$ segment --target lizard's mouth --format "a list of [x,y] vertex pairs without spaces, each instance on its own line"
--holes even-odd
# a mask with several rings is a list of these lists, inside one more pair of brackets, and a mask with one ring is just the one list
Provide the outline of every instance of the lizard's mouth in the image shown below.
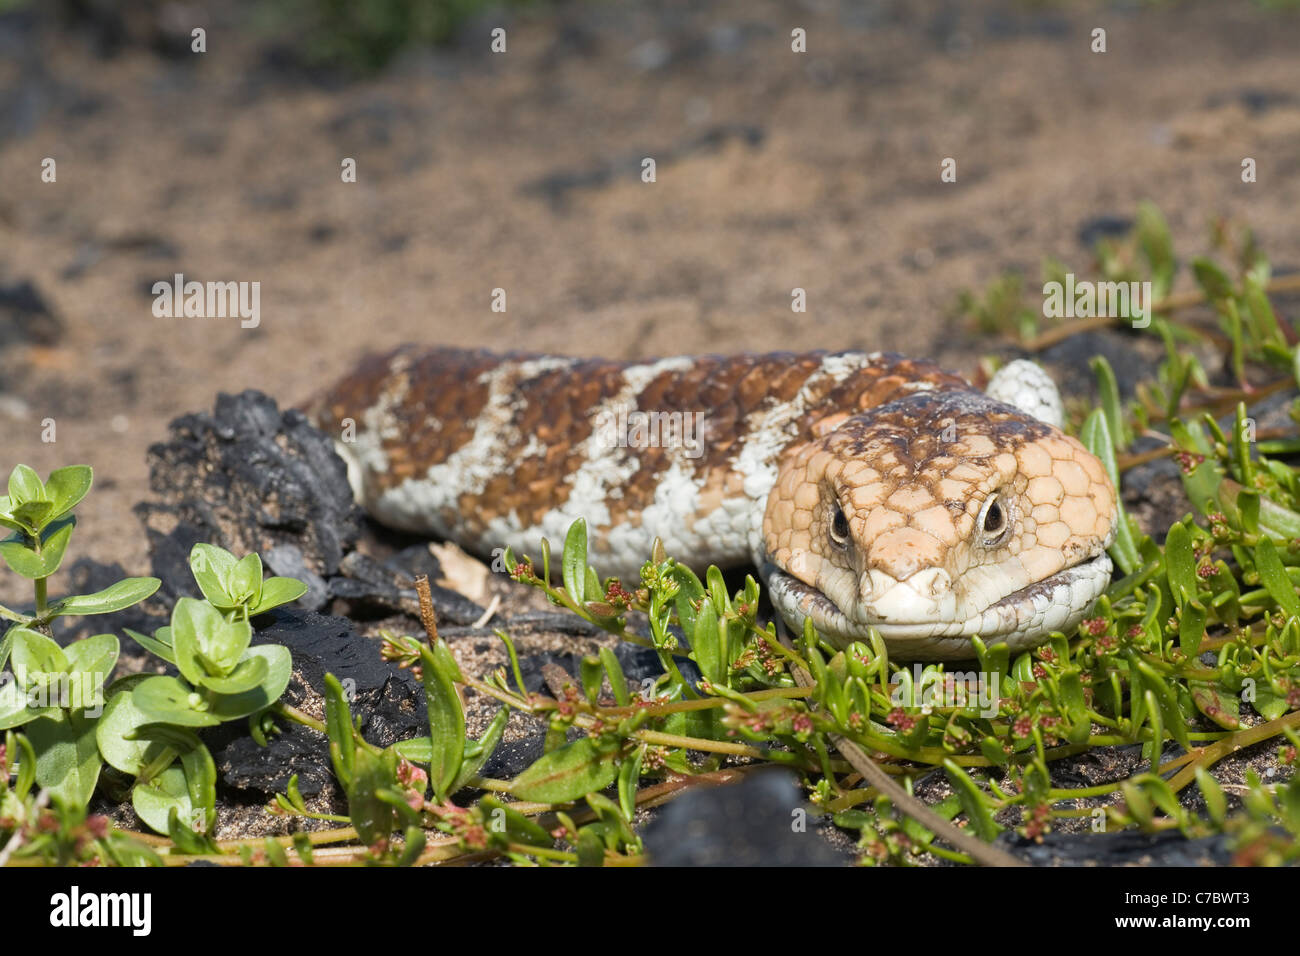
[[768,561],[763,568],[770,598],[787,623],[799,634],[808,619],[829,642],[842,647],[854,641],[869,641],[869,630],[874,628],[884,640],[890,654],[908,660],[938,660],[976,656],[969,640],[976,635],[987,643],[1006,643],[1015,651],[1041,644],[1052,631],[1066,631],[1075,626],[1110,583],[1113,563],[1105,551],[1007,595],[969,614],[959,613],[946,618],[918,616],[914,619],[862,620],[863,614],[849,614],[819,589],[800,580]]

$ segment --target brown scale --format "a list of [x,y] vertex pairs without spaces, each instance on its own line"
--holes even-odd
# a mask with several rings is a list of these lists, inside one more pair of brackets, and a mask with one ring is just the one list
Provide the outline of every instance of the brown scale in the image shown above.
[[945,430],[954,425],[959,434],[975,424],[979,433],[991,442],[995,452],[1013,451],[1032,441],[1050,434],[1053,430],[1050,426],[963,386],[963,394],[958,400],[949,392],[920,391],[894,401],[887,398],[876,412],[846,422],[839,427],[837,437],[850,455],[865,455],[870,444],[888,440],[893,447],[898,458],[911,469],[917,461],[923,461],[928,468],[950,463],[950,458],[937,456]]
[[[363,428],[367,410],[388,401],[384,449],[390,468],[365,478],[377,490],[389,489],[441,462],[473,438],[476,420],[488,404],[489,387],[478,378],[502,365],[542,358],[532,354],[404,346],[386,355],[366,357],[353,372],[306,408],[309,417],[328,433],[338,435],[344,419],[352,418]],[[681,458],[678,450],[652,446],[617,450],[636,455],[641,465],[608,504],[613,524],[638,523],[641,511],[652,502],[662,473],[676,460],[695,468],[701,480],[704,508],[740,493],[741,479],[732,466],[745,443],[744,427],[748,417],[794,399],[822,366],[826,352],[699,357],[685,370],[665,370],[646,385],[631,406],[645,412],[704,412],[703,453],[696,459]],[[634,363],[588,359],[514,383],[511,426],[526,440],[533,435],[545,448],[544,457],[520,458],[512,469],[491,478],[481,494],[462,496],[460,520],[479,532],[492,517],[516,511],[525,524],[539,525],[544,513],[564,503],[571,489],[565,479],[585,463],[579,451],[592,432],[591,410],[624,389],[623,369]],[[829,379],[798,420],[785,447],[811,440],[819,422],[835,425],[847,417],[904,396],[920,382],[942,391],[970,389],[963,380],[930,363],[887,353],[837,384]]]

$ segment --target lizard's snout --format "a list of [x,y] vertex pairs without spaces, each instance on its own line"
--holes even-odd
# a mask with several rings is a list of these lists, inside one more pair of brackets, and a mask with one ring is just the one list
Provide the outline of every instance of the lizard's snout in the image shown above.
[[895,623],[907,623],[932,620],[954,601],[952,577],[944,569],[937,567],[920,569],[902,581],[879,569],[872,569],[861,576],[859,591],[862,609],[868,620]]

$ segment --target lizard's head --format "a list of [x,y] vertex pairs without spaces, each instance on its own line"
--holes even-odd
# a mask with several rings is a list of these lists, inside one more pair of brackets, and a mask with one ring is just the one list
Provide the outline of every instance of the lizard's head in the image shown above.
[[1041,643],[1051,631],[1073,627],[1109,583],[1112,566],[1105,549],[1113,542],[1117,519],[1115,492],[1102,463],[1073,438],[1015,408],[971,391],[919,391],[849,419],[784,456],[766,506],[763,528],[768,583],[773,602],[790,624],[800,630],[808,617],[827,639],[841,645],[866,638],[869,626],[877,628],[892,653],[906,659],[974,658],[970,637],[978,635],[987,643],[1007,641],[1015,650]]

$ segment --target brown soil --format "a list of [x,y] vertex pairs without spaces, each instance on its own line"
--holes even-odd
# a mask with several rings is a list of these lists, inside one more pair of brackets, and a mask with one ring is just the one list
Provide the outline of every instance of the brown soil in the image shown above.
[[[0,437],[5,459],[46,470],[82,460],[96,466],[97,488],[83,507],[75,552],[145,573],[144,540],[129,506],[148,495],[145,451],[176,414],[210,407],[216,392],[258,387],[293,405],[351,366],[361,352],[409,340],[617,356],[751,349],[872,347],[935,356],[968,373],[994,341],[977,338],[951,315],[955,296],[1015,266],[1033,279],[1045,254],[1088,268],[1081,230],[1100,217],[1129,217],[1144,197],[1162,206],[1184,257],[1207,250],[1209,222],[1220,214],[1250,222],[1277,264],[1296,264],[1294,213],[1300,202],[1300,17],[1243,4],[1186,3],[1129,9],[1087,5],[718,2],[701,7],[658,0],[641,5],[571,4],[508,20],[509,53],[488,53],[488,23],[472,23],[455,49],[411,54],[379,78],[350,84],[309,82],[266,62],[261,43],[244,33],[212,31],[207,54],[171,61],[137,48],[100,60],[82,35],[39,31],[0,67],[0,283],[30,278],[66,326],[54,346],[11,345],[0,358]],[[155,319],[149,286],[178,272],[192,279],[261,282],[261,327],[245,330],[233,319]],[[1089,52],[1092,27],[1107,28],[1109,53]],[[806,28],[810,53],[790,53],[791,28]],[[1258,160],[1259,183],[1240,182],[1241,157]],[[791,288],[807,289],[808,314],[791,313]],[[40,183],[40,160],[57,159],[58,183]],[[957,158],[958,183],[939,182],[943,158]],[[657,183],[640,182],[640,160],[657,158]],[[340,182],[342,158],[357,159],[359,182]],[[489,310],[495,287],[508,291],[507,313]],[[41,443],[41,421],[57,420],[57,443]]]

